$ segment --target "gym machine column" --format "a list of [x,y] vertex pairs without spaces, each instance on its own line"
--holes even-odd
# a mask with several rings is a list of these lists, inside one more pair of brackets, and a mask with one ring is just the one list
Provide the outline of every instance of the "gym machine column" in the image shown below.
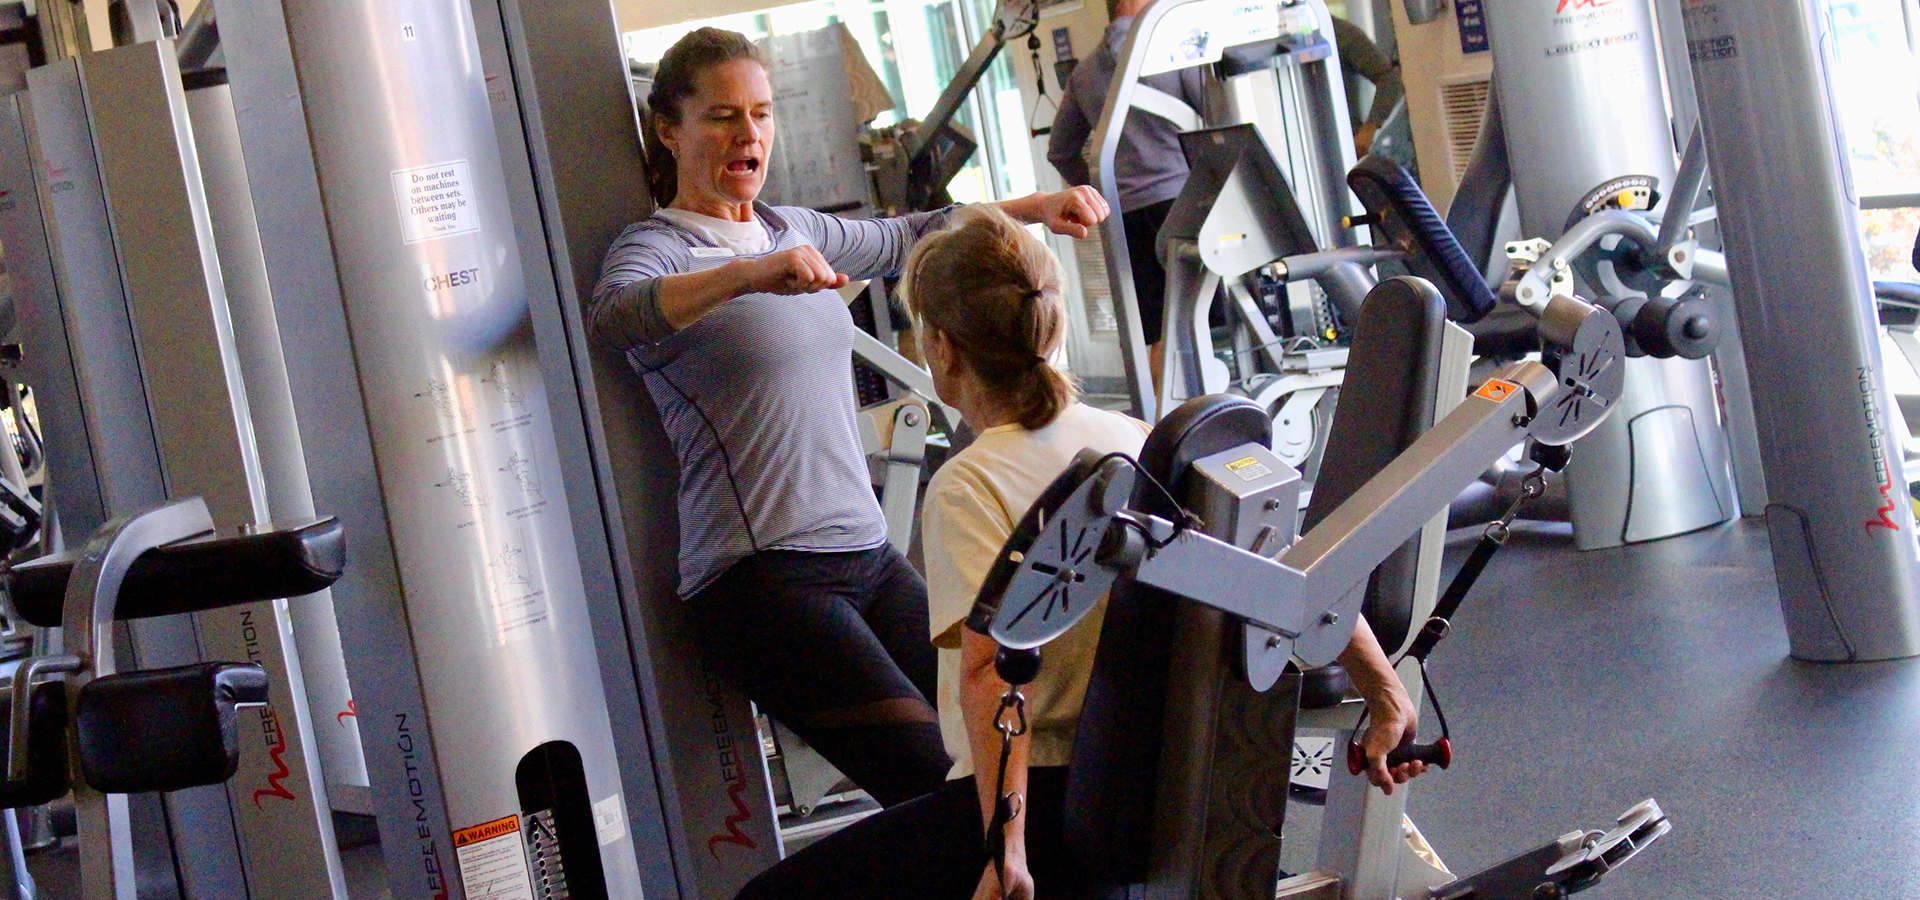
[[1898,432],[1893,429],[1882,372],[1873,296],[1860,236],[1859,203],[1829,81],[1833,24],[1826,4],[1803,0],[1694,1],[1683,5],[1687,39],[1751,381],[1768,496],[1767,518],[1776,575],[1792,653],[1801,660],[1845,662],[1902,658],[1920,653],[1920,571]]
[[[599,667],[598,680],[575,689],[603,688],[627,804],[597,810],[603,836],[632,832],[631,844],[616,839],[601,852],[623,866],[636,855],[646,896],[724,899],[781,855],[750,707],[702,661],[673,590],[672,454],[636,376],[620,356],[588,341],[578,312],[614,234],[647,212],[625,64],[610,11],[603,3],[479,3],[470,22],[481,71],[437,62],[429,66],[470,80],[424,93],[433,105],[484,85],[514,227],[489,217],[487,236],[518,235],[520,276],[541,366],[524,371],[532,385],[544,376],[557,458],[542,472],[549,485],[565,485],[585,594],[584,611],[598,646],[573,646],[558,658]],[[402,511],[371,476],[381,435],[368,426],[389,388],[339,363],[350,352],[349,319],[366,329],[368,224],[390,233],[394,199],[380,172],[380,203],[354,220],[329,222],[325,212],[355,204],[322,196],[315,158],[336,192],[364,175],[338,176],[364,148],[309,141],[341,117],[359,121],[390,94],[386,83],[338,92],[315,60],[342,45],[374,45],[383,60],[407,60],[412,42],[350,31],[352,20],[289,19],[293,4],[236,4],[220,14],[220,32],[249,169],[254,173],[253,198],[271,278],[312,288],[274,298],[283,334],[317,350],[288,360],[318,499],[360,535],[344,584],[359,577],[382,588],[341,606],[341,622],[362,719],[383,847],[396,898],[460,897],[448,835],[448,808],[475,793],[437,749],[446,740],[501,744],[492,716],[522,703],[533,708],[598,705],[602,699],[551,696],[501,700],[475,722],[457,714],[427,719],[433,682],[464,678],[415,653],[414,635],[447,611],[436,597],[415,597],[412,578],[401,589],[395,558],[406,556]],[[390,273],[392,290],[420,282],[404,264]],[[424,285],[392,298],[411,309]],[[364,61],[332,60],[335,64],[367,74]],[[470,130],[462,153],[484,146]],[[396,101],[415,102],[404,81]]]
[[[343,351],[290,353],[285,361],[317,506],[337,514],[353,539],[353,553],[334,591],[337,619],[352,684],[380,845],[386,857],[386,883],[396,900],[457,897],[450,885],[454,856],[419,665],[412,651],[407,612],[394,546],[394,529],[381,496],[358,377]],[[281,6],[273,3],[239,3],[216,9],[220,56],[226,65],[264,264],[271,284],[300,286],[273,294],[275,318],[288,344],[304,347],[341,348],[348,346],[345,313]]]
[[[244,378],[254,442],[264,477],[264,500],[271,520],[283,522],[312,517],[317,512],[291,391],[249,189],[249,177],[239,149],[233,104],[223,68],[188,73],[183,80],[213,237],[232,322],[236,356]],[[345,669],[333,596],[326,591],[287,601],[306,689],[306,699],[331,806],[337,810],[369,815],[370,802],[355,705]]]
[[523,265],[538,265],[520,251],[474,12],[466,4],[367,1],[351,4],[287,3],[282,7],[339,275],[350,345],[308,349],[355,361],[405,595],[405,619],[418,665],[461,882],[480,876],[505,837],[531,848],[530,866],[505,875],[518,885],[563,876],[574,896],[636,897],[642,891],[574,526],[573,489],[563,479]]
[[[1554,241],[1583,216],[1612,206],[1620,195],[1673,182],[1675,149],[1665,101],[1649,0],[1625,0],[1595,7],[1535,0],[1486,0],[1485,17],[1495,61],[1495,83],[1523,236]],[[1576,543],[1585,550],[1659,538],[1724,522],[1738,514],[1711,371],[1703,360],[1639,358],[1626,360],[1629,387],[1615,415],[1585,440],[1587,446],[1565,473]],[[1592,297],[1604,285],[1582,287]],[[1651,206],[1652,193],[1636,194]]]

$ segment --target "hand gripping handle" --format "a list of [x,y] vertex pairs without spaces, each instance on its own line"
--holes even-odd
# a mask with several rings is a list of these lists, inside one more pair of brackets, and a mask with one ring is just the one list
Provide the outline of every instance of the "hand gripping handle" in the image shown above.
[[[1443,769],[1449,768],[1452,758],[1451,744],[1449,738],[1444,737],[1432,743],[1422,744],[1409,741],[1392,750],[1386,758],[1386,764],[1389,769],[1408,762],[1418,761]],[[1366,752],[1358,741],[1350,741],[1347,746],[1347,761],[1350,774],[1357,776],[1367,770]]]

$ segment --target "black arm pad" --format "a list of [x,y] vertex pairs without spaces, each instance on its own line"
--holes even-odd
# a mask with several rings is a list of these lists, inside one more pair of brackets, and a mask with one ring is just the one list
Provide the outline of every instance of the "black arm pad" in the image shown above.
[[[131,567],[116,605],[116,619],[125,620],[199,611],[313,593],[331,585],[345,570],[344,530],[338,520],[328,516],[249,535],[221,534],[157,548],[142,555]],[[65,592],[76,555],[71,553],[41,558],[12,568],[13,601],[22,618],[39,627],[61,626]]]
[[[226,782],[237,770],[240,734],[236,724],[237,705],[266,703],[268,692],[267,675],[258,664],[204,663],[165,669],[110,675],[91,681],[80,690],[75,713],[82,772],[88,785],[107,794],[168,791]],[[247,739],[260,741],[270,754],[275,744],[285,749],[285,737],[256,726],[245,730]],[[274,728],[291,725],[275,721]]]
[[[28,772],[26,778],[17,781],[0,777],[0,808],[13,809],[45,805],[69,792],[66,697],[64,684],[57,680],[38,683],[32,690],[28,734]],[[11,713],[11,691],[0,691],[0,722],[7,722]],[[4,776],[4,750],[0,750],[0,776]],[[5,734],[5,726],[0,724],[0,735]]]
[[1460,323],[1474,322],[1492,311],[1497,300],[1482,274],[1415,181],[1400,165],[1382,157],[1367,156],[1348,175],[1349,186],[1364,205],[1385,242],[1409,253],[1405,264],[1411,273],[1435,283],[1447,299],[1449,317]]
[[1920,322],[1920,284],[1875,280],[1872,285],[1879,310],[1879,318],[1882,325],[1910,327]]

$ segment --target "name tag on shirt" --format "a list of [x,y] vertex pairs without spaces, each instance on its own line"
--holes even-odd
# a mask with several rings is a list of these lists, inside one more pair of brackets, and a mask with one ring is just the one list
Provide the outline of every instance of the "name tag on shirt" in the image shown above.
[[690,247],[689,252],[693,258],[728,258],[736,255],[731,249],[712,247]]

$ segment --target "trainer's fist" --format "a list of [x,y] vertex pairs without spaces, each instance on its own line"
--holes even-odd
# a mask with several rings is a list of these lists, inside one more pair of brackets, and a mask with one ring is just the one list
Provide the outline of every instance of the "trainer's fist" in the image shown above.
[[808,244],[744,262],[750,267],[748,279],[751,289],[755,292],[783,295],[801,295],[844,286],[850,281],[847,275],[835,272],[817,249]]

